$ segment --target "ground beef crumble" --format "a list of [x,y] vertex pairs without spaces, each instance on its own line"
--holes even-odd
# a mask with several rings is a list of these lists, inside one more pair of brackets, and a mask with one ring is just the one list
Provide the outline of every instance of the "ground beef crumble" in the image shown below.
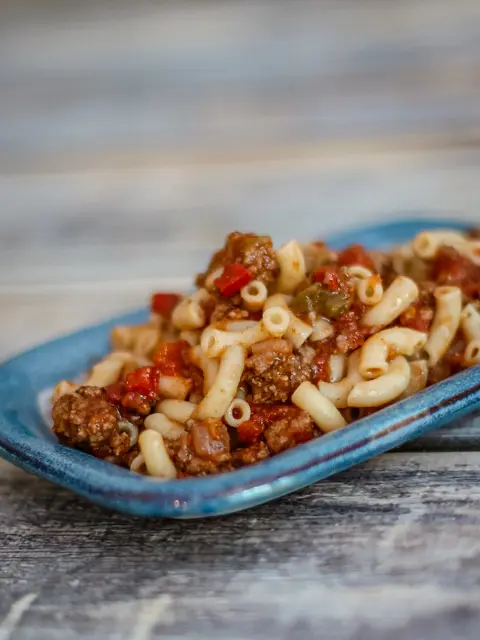
[[120,414],[114,406],[107,401],[105,391],[97,387],[80,387],[75,394],[64,394],[53,404],[52,415],[54,422],[53,431],[62,443],[72,447],[81,449],[101,458],[114,458],[116,462],[128,466],[132,455],[130,438],[128,434],[119,432]]
[[254,355],[250,356],[246,361],[243,377],[243,382],[248,384],[251,391],[253,402],[258,403],[276,404],[288,402],[292,394],[299,385],[312,377],[312,361],[314,353],[310,348],[302,348],[296,353],[286,354],[274,353],[276,352]]
[[480,267],[464,256],[460,255],[454,248],[447,246],[442,246],[438,251],[432,263],[432,276],[438,285],[456,286],[462,289],[464,296],[471,301],[480,297]]
[[212,323],[224,321],[236,321],[249,319],[250,314],[247,310],[240,307],[242,301],[239,296],[235,296],[235,300],[228,300],[222,299],[217,301],[214,307],[209,320]]
[[203,286],[206,276],[217,269],[228,264],[239,263],[246,267],[251,271],[253,278],[262,281],[267,285],[273,282],[278,274],[278,264],[272,242],[270,236],[260,236],[250,233],[234,232],[228,235],[224,247],[213,255],[207,270],[205,274],[200,274],[197,278],[197,285]]
[[362,346],[366,339],[375,329],[362,325],[361,321],[365,308],[361,305],[354,305],[351,310],[341,316],[335,321],[334,326],[336,338],[336,350],[341,353],[345,353],[350,352]]
[[270,456],[269,449],[263,441],[244,448],[240,448],[235,451],[232,456],[232,461],[235,466],[243,466],[250,465],[265,459]]
[[419,284],[419,295],[417,300],[404,312],[399,316],[399,322],[401,325],[418,331],[427,332],[430,328],[433,321],[435,309],[435,299],[434,297],[435,283],[430,281],[426,281]]
[[191,420],[187,426],[188,431],[176,440],[167,443],[167,450],[177,469],[184,475],[208,475],[227,471],[232,469],[231,461],[230,440],[226,425],[219,419],[208,419],[203,421]]
[[265,430],[264,434],[265,440],[271,452],[276,454],[293,447],[303,442],[306,442],[315,437],[314,426],[312,419],[305,411],[301,411],[293,418],[286,418],[275,422]]

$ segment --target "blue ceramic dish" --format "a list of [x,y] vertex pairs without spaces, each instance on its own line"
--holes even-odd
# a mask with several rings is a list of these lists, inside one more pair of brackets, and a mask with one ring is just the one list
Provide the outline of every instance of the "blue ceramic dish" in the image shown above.
[[[480,368],[475,367],[339,431],[322,437],[258,464],[218,476],[164,482],[136,474],[58,444],[40,417],[37,401],[39,393],[62,379],[73,378],[85,370],[108,351],[109,329],[119,323],[135,323],[143,321],[147,313],[142,311],[130,314],[42,345],[7,362],[0,369],[0,455],[22,468],[70,489],[106,507],[143,516],[199,517],[223,514],[251,507],[294,491],[400,445],[471,411],[480,404]],[[457,222],[422,220],[406,220],[345,232],[329,240],[337,248],[355,241],[371,248],[379,248],[406,241],[422,229],[449,226],[464,228]]]

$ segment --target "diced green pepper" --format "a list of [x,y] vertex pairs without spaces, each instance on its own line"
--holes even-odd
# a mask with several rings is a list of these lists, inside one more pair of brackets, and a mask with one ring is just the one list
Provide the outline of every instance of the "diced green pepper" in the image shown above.
[[320,283],[315,283],[300,292],[290,303],[290,308],[297,313],[307,313],[312,312],[330,318],[336,318],[346,313],[349,309],[351,302],[351,297],[348,292],[342,291],[333,292],[329,291]]

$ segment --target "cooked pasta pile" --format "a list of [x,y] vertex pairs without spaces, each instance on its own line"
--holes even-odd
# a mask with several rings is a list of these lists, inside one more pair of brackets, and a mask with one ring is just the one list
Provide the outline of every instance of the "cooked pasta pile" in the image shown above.
[[320,242],[300,244],[293,240],[275,251],[270,237],[234,232],[227,237],[224,247],[213,256],[205,273],[198,275],[196,292],[188,296],[159,292],[152,296],[150,321],[140,326],[117,326],[112,332],[112,352],[93,367],[82,386],[64,380],[54,389],[53,429],[61,442],[136,471],[161,478],[196,476],[226,471],[259,461],[346,425],[466,368],[480,363],[480,241],[477,233],[440,230],[422,232],[407,244],[386,252],[368,251],[356,244],[336,253]]

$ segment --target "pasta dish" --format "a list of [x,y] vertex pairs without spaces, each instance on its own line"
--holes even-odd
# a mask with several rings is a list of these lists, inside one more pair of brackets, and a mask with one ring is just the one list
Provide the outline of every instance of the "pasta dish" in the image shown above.
[[83,383],[61,380],[53,392],[53,430],[61,443],[138,472],[165,479],[213,474],[252,464],[335,430],[480,362],[480,233],[438,230],[421,232],[408,243],[388,251],[369,251],[357,244],[335,252],[321,242],[301,244],[293,240],[275,250],[270,237],[236,232],[227,236],[224,247],[214,254],[205,272],[197,276],[195,293],[185,296],[167,292],[152,294],[150,320],[141,326],[116,326],[111,333],[112,351],[89,371]]

